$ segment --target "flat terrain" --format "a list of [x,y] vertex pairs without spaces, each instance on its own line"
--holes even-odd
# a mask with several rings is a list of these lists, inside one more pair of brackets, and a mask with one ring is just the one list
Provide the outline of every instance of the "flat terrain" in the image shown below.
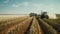
[[0,15],[0,34],[60,34],[60,16],[58,15],[57,14],[58,19],[42,19],[35,17],[30,17],[27,15]]

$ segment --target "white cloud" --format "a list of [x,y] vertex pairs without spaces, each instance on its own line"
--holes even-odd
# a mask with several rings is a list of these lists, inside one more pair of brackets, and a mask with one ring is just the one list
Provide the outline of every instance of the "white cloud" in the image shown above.
[[27,2],[21,3],[25,6],[28,6],[30,4]]
[[12,5],[12,7],[16,7],[25,6],[29,6],[29,3],[28,2],[24,2],[22,3],[16,3]]
[[[60,7],[57,6],[57,5],[54,5],[54,4],[45,5],[45,4],[37,4],[37,3],[32,3],[32,4],[28,2],[18,3],[12,5],[13,7],[20,7],[20,6],[24,6],[24,10],[21,11],[26,11],[30,13],[31,12],[39,13],[40,14],[41,10],[46,11],[51,13],[56,13],[55,11],[59,11],[59,9]],[[28,6],[27,8],[26,6]],[[29,12],[29,11],[31,11]],[[51,12],[51,11],[53,11]],[[23,7],[22,7],[23,8]]]
[[18,7],[22,4],[13,4],[12,7]]
[[33,9],[30,10],[33,12],[37,12],[38,13],[42,11],[40,10],[46,11],[50,13],[57,13],[54,11],[59,11],[59,7],[57,5],[51,4],[47,5],[43,4],[37,4],[33,3],[33,5],[32,3]]
[[32,4],[34,7],[39,7],[44,4],[34,4],[36,3]]
[[11,0],[6,0],[2,3],[7,3]]
[[3,0],[2,3],[1,5],[0,3],[0,6],[8,6],[8,4],[10,0]]

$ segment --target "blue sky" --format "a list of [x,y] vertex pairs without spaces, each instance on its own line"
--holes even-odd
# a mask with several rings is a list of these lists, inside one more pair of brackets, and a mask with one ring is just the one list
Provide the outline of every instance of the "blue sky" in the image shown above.
[[41,13],[41,9],[42,11],[46,11],[50,13],[55,13],[60,14],[60,0],[0,0],[0,14],[28,14],[32,12],[40,14],[38,13]]

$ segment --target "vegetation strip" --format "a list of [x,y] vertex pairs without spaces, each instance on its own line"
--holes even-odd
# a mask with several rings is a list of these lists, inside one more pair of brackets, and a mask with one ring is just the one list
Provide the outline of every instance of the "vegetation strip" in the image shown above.
[[30,30],[29,34],[42,34],[42,31],[40,27],[36,18],[34,16],[34,19],[30,28]]
[[33,18],[30,18],[24,21],[20,24],[18,24],[18,26],[10,32],[7,34],[24,34],[24,33],[28,27],[32,19]]
[[43,20],[53,27],[53,28],[57,30],[58,34],[60,31],[60,24],[59,26],[60,22],[59,21],[60,19],[43,19]]
[[[11,30],[11,29],[17,27],[15,26],[19,24],[18,23],[23,21],[27,18],[22,18],[24,19],[17,19],[12,22],[10,22],[11,24],[7,24],[5,28],[3,28],[3,29],[0,33],[1,34],[3,34],[4,32],[4,34]],[[8,22],[8,23],[9,23],[9,22]]]
[[31,22],[29,25],[29,26],[24,34],[29,34],[30,32],[30,28],[32,24],[33,18]]
[[38,19],[39,22],[44,32],[44,34],[57,34],[57,31],[51,26],[45,22],[41,19]]

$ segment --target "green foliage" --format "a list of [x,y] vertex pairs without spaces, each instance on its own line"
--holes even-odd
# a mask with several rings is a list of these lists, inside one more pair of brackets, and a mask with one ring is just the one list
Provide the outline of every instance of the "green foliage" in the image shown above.
[[36,22],[37,24],[36,18],[34,18],[32,24],[30,28],[30,33],[28,34],[38,34],[37,28],[36,30],[37,25]]
[[43,19],[44,21],[50,25],[55,29],[58,31],[56,32],[60,32],[60,19]]
[[50,25],[45,22],[41,19],[39,19],[40,23],[41,26],[44,31],[44,34],[57,34],[57,31]]
[[58,19],[60,19],[60,14],[56,14]]

